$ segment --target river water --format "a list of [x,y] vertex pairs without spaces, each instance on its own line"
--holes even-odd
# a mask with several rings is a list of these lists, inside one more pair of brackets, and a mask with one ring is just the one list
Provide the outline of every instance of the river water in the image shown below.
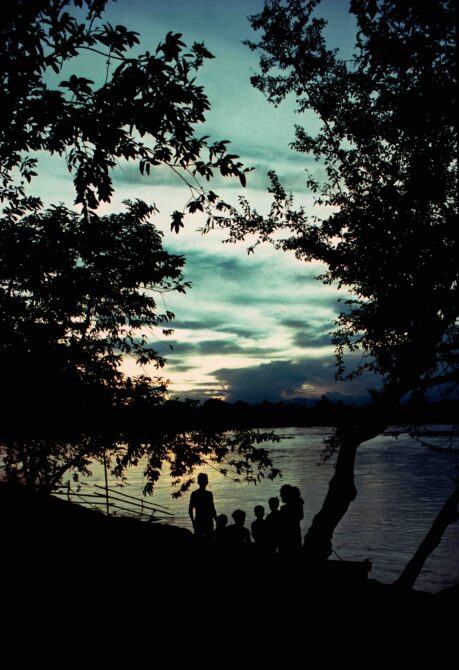
[[[334,534],[333,548],[339,558],[350,560],[370,559],[372,566],[371,577],[387,583],[395,580],[422,540],[436,515],[454,488],[453,478],[458,476],[458,460],[427,449],[406,435],[396,438],[386,433],[360,446],[356,461],[356,483],[358,495]],[[231,514],[237,507],[247,512],[246,527],[254,520],[253,507],[260,503],[268,511],[268,498],[279,495],[279,488],[284,482],[299,487],[305,503],[302,530],[306,532],[314,516],[320,508],[333,472],[333,462],[321,463],[323,440],[331,431],[327,428],[285,428],[274,431],[285,439],[269,447],[275,465],[282,470],[282,479],[264,480],[259,484],[235,483],[210,467],[200,468],[209,475],[209,489],[213,492],[217,513],[226,513],[231,520]],[[440,545],[428,560],[416,584],[416,588],[434,592],[459,582],[459,522],[449,526]],[[167,517],[166,521],[191,529],[188,513],[189,494],[173,500],[169,477],[166,472],[161,478],[150,501],[168,507],[173,516]],[[133,495],[140,495],[143,487],[142,466],[130,470],[127,483],[122,490]],[[97,467],[94,472],[93,481],[103,485],[103,471]],[[108,485],[117,487],[115,480],[111,480]],[[438,442],[440,438],[428,439]]]

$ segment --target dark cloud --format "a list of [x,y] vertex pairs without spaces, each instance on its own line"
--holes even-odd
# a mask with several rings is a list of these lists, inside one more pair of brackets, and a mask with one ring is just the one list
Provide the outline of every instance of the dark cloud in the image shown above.
[[266,338],[266,333],[256,333],[251,329],[247,327],[235,325],[222,324],[222,325],[215,329],[219,332],[231,334],[239,338],[243,338],[255,340],[260,340]]
[[200,330],[209,329],[216,329],[221,325],[221,321],[211,317],[207,317],[203,320],[177,320],[172,323],[174,329]]
[[197,352],[202,355],[229,354],[229,355],[236,354],[245,354],[263,353],[267,356],[270,352],[258,347],[250,347],[245,348],[229,340],[208,340],[200,342],[197,346]]
[[213,281],[217,277],[225,279],[228,281],[238,283],[247,282],[250,277],[257,276],[264,264],[264,260],[252,257],[248,259],[247,254],[241,253],[239,256],[231,258],[222,254],[218,254],[191,249],[186,252],[187,266],[187,271],[193,282],[193,273],[196,273],[196,282],[199,275],[200,283],[208,278]]
[[310,270],[309,272],[305,274],[304,271],[296,275],[293,279],[294,282],[301,285],[306,283],[310,283],[312,281],[317,282],[321,281],[317,278],[320,271],[318,270],[314,271]]
[[230,354],[230,355],[238,351],[239,347],[230,341],[224,340],[205,340],[196,344],[196,352],[201,355]]
[[174,372],[187,372],[191,370],[196,369],[196,366],[185,364],[181,364],[183,363],[177,364],[174,363],[170,365],[170,367],[173,371]]
[[233,276],[243,268],[245,271],[249,268],[254,266],[247,262],[246,263],[242,262],[239,258],[234,258],[228,259],[218,260],[216,263],[222,273],[227,273]]
[[308,379],[311,375],[306,362],[278,361],[268,363],[246,368],[230,369],[223,368],[215,371],[214,375],[227,390],[227,394],[230,400],[243,400],[249,402],[257,402],[264,399],[275,401],[282,399],[286,394],[293,395],[300,393],[299,389]]
[[302,330],[310,330],[310,324],[302,319],[288,318],[280,320],[280,324],[290,328]]
[[[313,157],[282,150],[280,155],[279,146],[271,147],[271,153],[266,142],[270,141],[266,138],[261,152],[259,147],[246,141],[244,154],[242,158],[243,162],[254,169],[247,176],[247,187],[251,190],[260,190],[265,192],[272,185],[268,175],[275,164],[278,178],[289,192],[307,192],[307,185],[308,173],[312,174],[318,179],[322,181],[325,175],[323,166],[317,164]],[[236,181],[230,185],[237,186]]]
[[[142,175],[137,165],[128,163],[118,167],[114,172],[114,180],[117,185],[134,185],[143,184],[157,186],[182,186],[183,182],[173,171],[162,166],[153,166],[150,175]],[[278,171],[279,180],[288,187],[289,191],[295,191],[302,192],[306,191],[306,183],[305,158],[298,162],[298,168],[291,169],[286,165],[293,165],[295,154],[291,154],[287,151],[284,157],[289,160]],[[247,187],[252,190],[266,191],[270,184],[268,173],[273,166],[266,162],[253,162],[253,156],[245,155],[242,160],[254,170],[247,175]],[[228,189],[242,191],[239,180],[234,178],[225,178],[215,172],[212,189],[218,193],[223,189]],[[323,174],[323,170],[319,169],[311,160],[310,169],[318,176]]]
[[152,166],[150,174],[145,173],[142,175],[137,163],[124,163],[116,167],[113,172],[113,180],[116,186],[127,185],[143,185],[151,187],[160,186],[183,187],[183,182],[177,174],[167,166],[162,165],[156,166]]
[[[338,393],[351,398],[364,396],[367,388],[376,383],[376,378],[368,375],[359,378],[353,382],[338,382],[334,381],[335,369],[334,358],[326,359],[304,359],[296,361],[273,361],[269,363],[244,368],[232,369],[222,368],[213,373],[224,389],[228,400],[232,401],[241,400],[252,403],[259,402],[263,400],[277,401],[299,396],[304,397],[317,397],[325,393]],[[306,391],[301,388],[306,384],[311,387],[310,391]]]
[[[221,303],[227,306],[229,310],[245,306],[283,306],[294,306],[296,312],[318,308],[331,311],[330,320],[342,310],[338,293],[323,286],[312,276],[308,278],[301,269],[301,282],[295,281],[300,267],[294,264],[287,268],[281,264],[276,264],[276,257],[253,256],[249,257],[243,253],[231,258],[227,256],[190,248],[185,254],[187,260],[185,271],[186,279],[191,282],[193,288],[200,291],[204,290],[209,291],[211,295],[219,295]],[[182,250],[178,248],[173,250],[179,254]]]
[[[137,185],[156,186],[183,187],[183,182],[177,174],[165,166],[153,166],[149,175],[142,175],[137,164],[131,163],[126,163],[117,167],[113,173],[114,182],[118,186],[126,185],[131,186]],[[323,169],[319,168],[313,160],[309,162],[303,155],[298,162],[298,167],[291,167],[295,162],[295,154],[287,150],[284,155],[284,164],[277,170],[280,181],[292,192],[305,192],[307,177],[304,164],[309,163],[309,170],[319,178],[323,176]],[[253,171],[247,175],[247,189],[266,192],[270,184],[268,173],[272,168],[272,164],[265,162],[253,161],[254,156],[247,153],[242,159],[246,165],[252,167]],[[227,178],[215,173],[212,183],[212,189],[218,193],[228,189],[242,191],[239,180],[235,178]],[[277,154],[277,164],[279,165],[278,156]],[[184,171],[182,176],[187,177]]]
[[222,333],[227,333],[235,336],[239,338],[260,339],[264,338],[266,334],[257,334],[250,328],[246,326],[241,326],[227,323],[223,320],[204,316],[202,321],[192,320],[178,320],[173,322],[174,329],[199,330],[213,330]]
[[205,340],[198,342],[189,342],[171,341],[165,344],[172,348],[168,356],[172,362],[175,354],[183,357],[184,354],[192,354],[204,356],[209,355],[234,355],[234,354],[251,356],[266,357],[272,358],[273,354],[275,350],[263,347],[251,346],[242,346],[236,343],[233,339],[229,340],[225,339],[216,339],[214,340]]
[[171,340],[163,344],[168,347],[169,351],[166,355],[171,356],[180,355],[182,358],[185,353],[185,355],[196,351],[196,344],[191,342]]
[[318,347],[330,346],[332,344],[330,335],[326,333],[321,335],[312,335],[308,333],[297,332],[294,336],[293,340],[293,344],[301,348]]
[[323,330],[323,326],[318,327],[304,320],[287,318],[280,321],[281,324],[296,331],[293,336],[292,343],[296,346],[303,348],[310,347],[319,347],[330,346],[332,343],[332,337],[329,331],[325,332]]
[[315,308],[331,310],[330,320],[334,320],[334,314],[338,315],[342,310],[341,305],[338,301],[336,294],[324,293],[319,293],[312,295],[305,289],[304,293],[297,290],[289,290],[288,282],[282,285],[282,290],[280,290],[281,281],[272,284],[272,291],[266,290],[266,282],[270,280],[266,274],[264,278],[265,282],[263,284],[263,277],[258,276],[259,285],[263,288],[261,293],[256,290],[256,285],[249,286],[240,290],[233,295],[229,295],[224,298],[225,302],[235,305],[264,305],[293,306],[295,311],[300,313],[303,312],[313,313]]

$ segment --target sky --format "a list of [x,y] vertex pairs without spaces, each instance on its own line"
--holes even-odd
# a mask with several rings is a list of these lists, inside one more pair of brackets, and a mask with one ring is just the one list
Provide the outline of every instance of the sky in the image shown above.
[[[170,231],[170,213],[182,209],[189,197],[185,187],[163,170],[153,171],[150,177],[142,177],[134,164],[125,164],[114,170],[115,195],[110,205],[104,205],[104,212],[120,211],[124,199],[140,198],[157,206],[160,212],[153,221],[164,233],[165,248],[186,257],[185,279],[193,284],[185,296],[173,293],[160,297],[158,307],[170,309],[176,316],[173,335],[167,338],[158,333],[151,333],[152,344],[168,359],[163,375],[170,380],[170,394],[202,399],[210,397],[251,402],[320,398],[323,394],[359,402],[371,380],[364,378],[351,382],[334,382],[335,360],[329,333],[347,295],[315,279],[324,267],[295,260],[295,256],[261,245],[249,256],[246,242],[238,245],[221,244],[225,236],[221,231],[203,236],[198,230],[203,221],[197,216],[185,216],[185,227],[178,236]],[[255,168],[248,175],[247,188],[243,189],[238,180],[218,179],[210,187],[227,201],[236,203],[238,195],[243,195],[262,212],[269,207],[267,171],[275,168],[286,190],[294,192],[296,203],[304,205],[314,214],[312,199],[305,186],[305,169],[315,166],[306,156],[294,153],[288,145],[294,138],[294,124],[301,122],[313,128],[315,119],[296,115],[291,100],[275,109],[250,83],[250,76],[257,72],[258,57],[243,44],[244,39],[257,39],[246,17],[263,9],[263,0],[119,0],[111,4],[104,19],[115,25],[121,24],[140,33],[140,52],[153,51],[169,31],[182,33],[184,43],[203,42],[216,58],[206,62],[199,74],[199,83],[203,85],[211,105],[205,124],[196,128],[196,135],[231,141],[230,152],[239,155],[246,166]],[[347,12],[348,3],[341,0],[323,0],[321,12],[330,21],[326,31],[331,43],[345,55],[353,50],[354,20]],[[70,204],[74,198],[71,180],[60,162],[42,158],[40,175],[34,183],[46,203],[58,200]],[[93,56],[87,55],[80,64],[92,79],[98,79]],[[139,374],[139,368],[128,362],[126,370]],[[157,370],[146,370],[156,377]]]

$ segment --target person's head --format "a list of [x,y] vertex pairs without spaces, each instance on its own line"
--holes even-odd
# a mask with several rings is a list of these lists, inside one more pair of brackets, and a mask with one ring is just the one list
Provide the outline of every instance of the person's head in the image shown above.
[[277,511],[280,503],[279,498],[275,497],[271,497],[268,502],[270,510],[273,511]]
[[287,503],[291,498],[291,489],[292,487],[288,484],[284,484],[280,489],[280,496],[283,503]]
[[234,523],[238,526],[243,526],[245,522],[246,517],[246,513],[242,510],[237,509],[232,513],[232,517],[234,521]]
[[216,527],[222,529],[220,528],[224,528],[227,525],[228,519],[227,515],[225,514],[221,514],[217,516],[216,523]]
[[301,495],[300,491],[298,487],[294,486],[295,487],[291,487],[291,499],[294,500],[299,500],[301,496]]
[[197,482],[198,484],[201,488],[205,488],[207,486],[208,482],[208,478],[207,474],[203,473],[200,473],[197,478]]
[[264,506],[258,505],[256,507],[255,505],[254,511],[255,517],[260,520],[263,519],[265,512]]

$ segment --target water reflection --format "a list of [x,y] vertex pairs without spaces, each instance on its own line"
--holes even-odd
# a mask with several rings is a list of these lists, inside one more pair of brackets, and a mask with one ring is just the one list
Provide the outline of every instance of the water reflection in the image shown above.
[[[356,482],[358,495],[335,534],[333,548],[342,559],[361,560],[368,557],[374,565],[370,577],[389,582],[397,577],[421,541],[454,486],[451,478],[456,472],[452,459],[427,450],[406,436],[381,436],[359,447],[356,463]],[[283,479],[272,482],[265,480],[258,485],[235,484],[210,467],[200,469],[209,475],[209,489],[213,492],[217,514],[225,514],[230,518],[233,511],[239,507],[247,512],[247,526],[253,521],[253,507],[260,504],[266,508],[269,497],[278,495],[281,484],[286,482],[299,488],[305,503],[302,530],[304,535],[321,506],[333,471],[333,462],[321,463],[322,439],[331,432],[325,428],[294,428],[275,431],[288,439],[271,446],[271,452],[277,467],[282,470]],[[441,544],[430,558],[416,584],[417,588],[434,591],[459,582],[459,534],[458,524],[449,526]],[[171,499],[170,478],[165,473],[157,486],[151,502],[168,506],[174,515],[172,522],[191,529],[191,522],[188,515],[189,495],[176,500]],[[130,472],[128,483],[124,490],[138,496],[143,488],[142,465]],[[101,482],[103,474],[95,471],[95,479]]]

